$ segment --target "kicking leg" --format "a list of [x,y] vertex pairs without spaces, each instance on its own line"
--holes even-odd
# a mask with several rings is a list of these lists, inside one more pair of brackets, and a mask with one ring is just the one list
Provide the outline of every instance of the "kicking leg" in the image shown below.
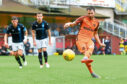
[[85,63],[90,73],[93,78],[99,78],[101,77],[96,74],[94,72],[92,68],[91,62],[92,64],[93,60],[91,59],[90,58],[94,49],[94,45],[92,41],[88,43],[86,47],[87,50],[85,50],[84,56],[83,60],[80,61],[83,63]]

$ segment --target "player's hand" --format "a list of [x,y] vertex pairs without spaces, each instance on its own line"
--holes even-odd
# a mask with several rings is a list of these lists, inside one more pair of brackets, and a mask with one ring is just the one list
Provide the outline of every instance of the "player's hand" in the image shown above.
[[7,49],[8,46],[8,43],[4,43],[4,45]]
[[102,43],[100,45],[101,47],[105,47],[106,45]]
[[65,23],[64,28],[65,29],[69,27],[70,27],[71,23],[72,22],[67,22],[69,23]]
[[52,44],[49,40],[49,45],[52,46]]
[[25,41],[23,41],[25,45],[26,43],[28,42],[24,40]]
[[33,45],[36,46],[36,42],[33,42]]

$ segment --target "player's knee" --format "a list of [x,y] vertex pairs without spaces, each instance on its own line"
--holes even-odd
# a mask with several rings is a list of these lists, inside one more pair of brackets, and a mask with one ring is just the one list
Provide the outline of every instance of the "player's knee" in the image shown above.
[[85,57],[86,55],[89,59],[92,54],[92,52],[87,51],[86,53],[85,51]]
[[43,48],[43,52],[46,52],[46,48]]
[[16,56],[16,53],[13,53],[14,56]]
[[22,52],[18,52],[18,55],[21,56],[24,54]]
[[17,52],[14,52],[13,55],[17,57],[18,56]]
[[19,50],[18,53],[19,56],[22,56],[23,55],[23,51],[21,50]]
[[38,52],[41,53],[42,51],[42,49],[38,49]]
[[19,57],[20,56],[24,55],[22,53],[18,53]]

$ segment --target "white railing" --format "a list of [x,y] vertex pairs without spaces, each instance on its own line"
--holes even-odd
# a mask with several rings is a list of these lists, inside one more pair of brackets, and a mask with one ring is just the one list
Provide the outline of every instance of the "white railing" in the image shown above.
[[100,27],[105,31],[114,35],[122,38],[126,38],[127,36],[127,28],[118,24],[105,21],[103,22],[101,22]]
[[49,5],[50,4],[50,0],[30,0],[33,4],[34,5],[38,6],[43,5]]
[[114,19],[114,22],[126,27],[127,27],[127,24],[126,24],[119,20]]
[[66,4],[66,0],[29,0],[31,1],[33,5],[40,7],[43,6],[47,6],[53,8],[67,8],[69,7],[64,4]]
[[2,4],[2,0],[0,0],[0,7]]
[[66,5],[67,1],[68,0],[12,0],[26,5],[28,5],[38,7],[44,7],[57,8],[61,8],[65,9],[66,8],[70,8]]

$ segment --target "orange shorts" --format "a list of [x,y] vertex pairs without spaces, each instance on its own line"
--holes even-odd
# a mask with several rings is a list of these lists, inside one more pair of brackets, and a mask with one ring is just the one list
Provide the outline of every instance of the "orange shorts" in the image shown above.
[[84,42],[79,40],[75,42],[77,43],[76,44],[79,51],[84,54],[84,53],[88,52],[92,54],[94,49],[94,44],[92,40],[88,41],[90,42]]

